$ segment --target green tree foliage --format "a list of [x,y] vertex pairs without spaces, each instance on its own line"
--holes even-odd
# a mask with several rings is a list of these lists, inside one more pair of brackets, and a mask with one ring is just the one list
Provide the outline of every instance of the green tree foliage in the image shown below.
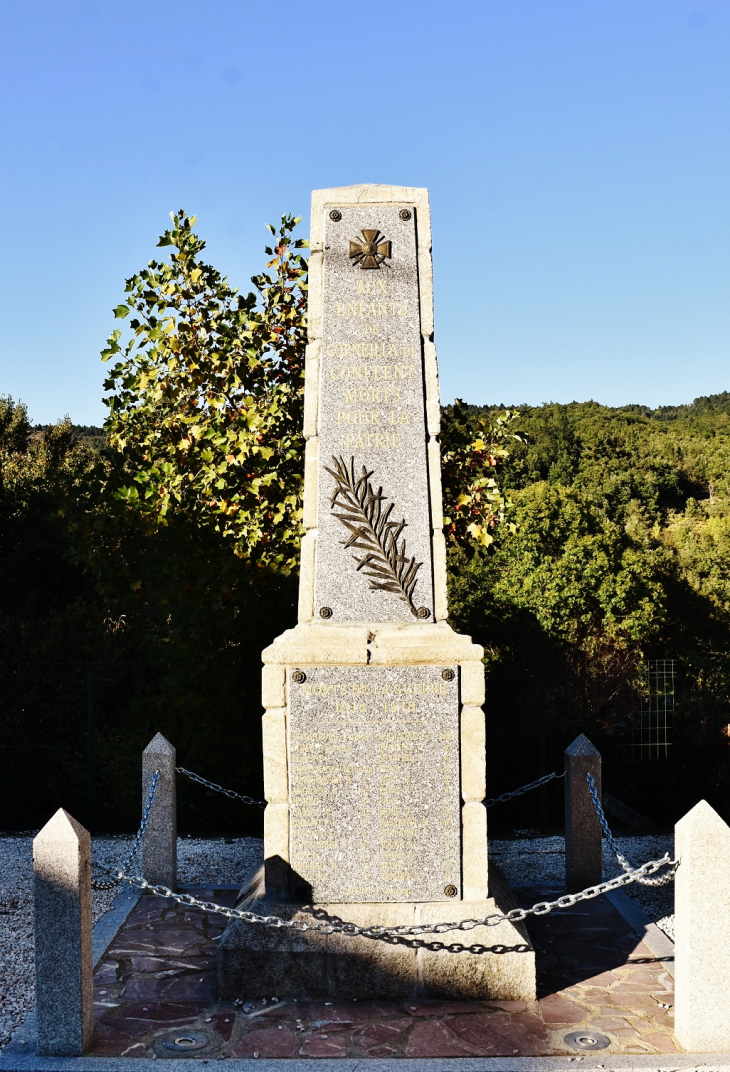
[[114,312],[130,325],[126,343],[119,328],[112,333],[103,359],[116,359],[104,387],[111,392],[106,428],[111,446],[122,455],[125,471],[132,478],[115,492],[144,515],[153,529],[166,524],[172,512],[185,517],[186,524],[214,530],[230,541],[236,555],[254,566],[290,571],[296,566],[301,533],[302,457],[302,395],[305,340],[306,262],[297,251],[308,244],[290,236],[299,219],[283,216],[273,246],[266,249],[273,275],[263,273],[253,279],[257,294],[240,295],[217,270],[199,259],[206,244],[192,231],[195,219],[180,211],[157,245],[174,249],[168,262],[151,261],[148,268],[126,281],[126,299]]
[[[441,439],[442,481],[444,492],[444,528],[449,543],[458,546],[467,554],[490,547],[494,543],[496,529],[505,523],[511,504],[504,496],[495,477],[496,468],[511,454],[506,444],[512,441],[522,442],[522,437],[512,428],[519,415],[508,411],[495,414],[488,419],[476,413],[458,398],[453,405],[445,408]],[[515,533],[514,522],[508,522],[508,531]]]
[[[519,780],[522,775],[505,767],[502,734],[520,732],[533,742],[533,763],[538,764],[539,726],[549,735],[552,763],[559,765],[561,748],[579,731],[587,732],[612,759],[615,786],[644,811],[673,816],[701,791],[726,812],[729,808],[725,727],[730,720],[730,396],[724,395],[663,411],[631,406],[615,410],[592,403],[519,408],[524,442],[515,444],[499,478],[503,493],[513,504],[514,535],[495,542],[491,555],[467,557],[457,548],[450,552],[450,597],[453,621],[485,646],[491,694],[493,754],[501,756],[495,779]],[[647,659],[675,658],[680,672],[674,759],[660,767],[631,766],[632,743],[645,689]],[[488,423],[500,412],[468,408],[461,420]],[[512,712],[503,730],[496,712]]]
[[[87,671],[94,667],[98,703],[96,736],[101,826],[132,827],[138,817],[138,752],[159,729],[173,740],[185,765],[256,795],[260,792],[260,650],[294,621],[303,471],[302,421],[306,270],[292,216],[283,217],[251,294],[242,297],[205,261],[192,219],[179,212],[160,241],[172,254],[131,278],[116,314],[125,324],[109,341],[109,415],[105,438],[64,422],[34,429],[22,404],[0,397],[0,683],[12,745],[4,746],[6,783],[22,793],[30,763],[42,772],[33,819],[23,810],[11,825],[40,823],[61,804],[85,816]],[[629,803],[665,822],[705,796],[730,818],[726,727],[730,718],[730,393],[680,407],[611,409],[592,403],[507,410],[474,407],[460,401],[444,410],[441,439],[452,622],[486,647],[491,794],[560,765],[562,749],[580,730],[589,733],[605,754],[608,787]],[[632,764],[631,744],[647,658],[674,658],[681,670],[674,758],[663,764]],[[181,823],[189,829],[233,829],[257,821],[188,787],[181,787]],[[502,813],[505,824],[534,822],[535,801],[525,798]]]

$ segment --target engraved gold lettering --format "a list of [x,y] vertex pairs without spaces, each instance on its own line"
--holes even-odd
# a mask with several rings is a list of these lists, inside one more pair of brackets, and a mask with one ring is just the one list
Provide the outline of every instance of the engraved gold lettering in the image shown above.
[[358,294],[370,294],[387,295],[388,293],[386,282],[385,280],[380,280],[373,282],[369,282],[358,281],[356,292]]
[[375,387],[345,388],[345,399],[348,404],[354,404],[358,402],[383,403],[399,403],[401,400],[401,389],[397,387],[384,386],[386,387]]
[[337,412],[337,424],[362,425],[379,425],[379,416],[377,411],[356,410],[341,410]]
[[336,302],[335,315],[339,318],[373,318],[392,317],[405,318],[408,314],[409,300],[391,300],[383,302],[371,302],[367,303],[362,301],[346,302]]
[[393,380],[403,380],[412,379],[415,374],[416,370],[413,366],[399,364],[387,365],[353,364],[351,365],[334,365],[329,368],[329,379],[337,381],[369,380],[373,379],[378,380],[386,379]]
[[402,439],[399,433],[393,433],[387,432],[383,434],[375,433],[364,433],[360,432],[356,434],[352,433],[346,433],[345,438],[345,449],[387,449],[392,450],[399,449],[402,445]]

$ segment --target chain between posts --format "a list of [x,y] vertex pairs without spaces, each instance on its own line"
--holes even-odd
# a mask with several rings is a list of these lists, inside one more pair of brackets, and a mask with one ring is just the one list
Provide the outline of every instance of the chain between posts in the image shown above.
[[263,809],[267,807],[267,801],[258,801],[253,798],[222,787],[216,783],[212,782],[193,772],[181,767],[176,767],[175,770],[193,781],[205,786],[232,799],[237,799],[245,803],[259,807]]
[[[598,794],[594,779],[590,773],[586,772],[586,779],[594,808],[607,841],[619,864],[627,874],[634,870],[628,860],[623,856],[607,822]],[[673,880],[679,860],[671,860],[672,870],[657,878],[637,877],[636,881],[643,885],[656,887],[666,885]]]
[[469,931],[479,927],[492,927],[504,922],[519,922],[531,915],[546,915],[554,909],[566,908],[637,881],[661,868],[675,864],[667,853],[662,859],[647,862],[640,867],[574,894],[566,894],[553,901],[543,901],[525,909],[513,909],[506,913],[494,913],[484,917],[444,923],[394,927],[380,926],[359,927],[355,924],[336,921],[309,923],[302,920],[287,920],[277,916],[264,916],[245,910],[240,910],[197,899],[190,894],[176,893],[164,886],[150,884],[142,877],[125,875],[122,871],[113,872],[118,881],[125,881],[135,887],[160,897],[169,898],[184,906],[197,908],[210,914],[219,914],[231,919],[240,919],[245,922],[280,929],[373,938],[412,937],[428,934],[440,934],[452,931]]
[[554,779],[559,779],[565,777],[565,772],[560,773],[552,772],[528,784],[513,791],[505,793],[495,798],[488,799],[484,801],[485,807],[489,807],[495,804],[517,797],[530,790],[545,784]]
[[[109,881],[105,882],[99,880],[91,879],[92,890],[103,891],[110,890],[118,886],[125,876],[125,872],[130,868],[141,846],[143,836],[149,821],[160,776],[160,770],[156,769],[153,773],[144,806],[140,826],[132,841],[129,853],[116,877]],[[104,871],[109,869],[100,865]]]

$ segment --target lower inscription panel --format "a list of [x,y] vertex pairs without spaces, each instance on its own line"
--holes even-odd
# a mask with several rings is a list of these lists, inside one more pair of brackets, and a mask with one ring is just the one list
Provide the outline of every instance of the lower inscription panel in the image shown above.
[[461,896],[458,668],[441,666],[385,667],[328,667],[306,667],[303,672],[289,671],[289,719],[290,864],[302,887],[298,893],[315,902],[444,901]]

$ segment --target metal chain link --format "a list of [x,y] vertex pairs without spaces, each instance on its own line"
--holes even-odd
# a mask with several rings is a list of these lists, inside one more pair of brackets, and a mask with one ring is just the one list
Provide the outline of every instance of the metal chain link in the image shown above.
[[497,803],[511,799],[520,795],[534,788],[536,788],[554,779],[559,779],[565,777],[565,772],[560,773],[554,772],[540,778],[537,780],[511,792],[505,793],[496,798],[492,798],[484,801],[484,804],[487,808]]
[[258,801],[253,798],[222,787],[182,767],[176,767],[175,770],[179,773],[198,783],[203,785],[232,799],[237,799],[245,803],[262,808],[267,808],[267,801]]
[[[632,873],[633,867],[623,855],[608,825],[598,794],[594,779],[590,773],[586,772],[586,780],[588,784],[592,802],[604,834],[609,846],[615,855],[620,865],[626,873]],[[672,860],[672,870],[662,876],[653,879],[645,877],[635,879],[642,885],[656,887],[666,885],[672,881],[678,864],[678,860]]]
[[[112,889],[119,885],[125,873],[131,866],[141,846],[143,836],[149,821],[160,776],[160,772],[157,768],[153,773],[144,806],[140,826],[132,841],[129,853],[120,870],[117,877],[107,882],[95,879],[91,880],[92,889],[99,891],[104,891]],[[104,870],[110,871],[103,865],[98,865]]]
[[117,879],[160,897],[171,898],[181,905],[197,908],[206,912],[274,928],[327,934],[338,933],[347,936],[360,936],[372,938],[408,937],[426,934],[439,934],[451,931],[469,931],[481,926],[493,927],[504,921],[519,922],[531,915],[544,915],[557,908],[566,908],[642,879],[645,876],[674,863],[667,853],[662,859],[647,862],[640,867],[574,894],[566,894],[551,902],[543,901],[525,909],[513,909],[504,914],[495,913],[482,918],[462,920],[457,922],[394,927],[378,926],[361,927],[354,924],[337,921],[309,924],[302,920],[289,920],[276,916],[262,916],[252,912],[219,905],[213,902],[200,900],[189,894],[179,894],[162,885],[151,885],[142,877],[125,875],[120,871],[115,873]]

